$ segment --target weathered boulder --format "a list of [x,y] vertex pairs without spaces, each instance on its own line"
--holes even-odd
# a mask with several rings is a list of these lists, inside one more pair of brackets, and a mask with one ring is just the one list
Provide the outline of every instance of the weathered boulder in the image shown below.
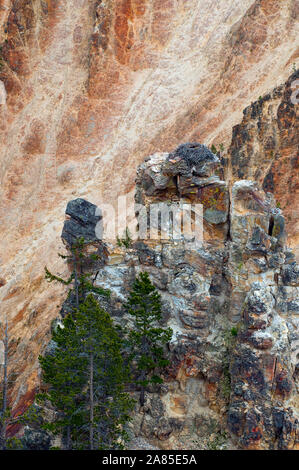
[[25,450],[39,450],[37,451],[44,450],[49,450],[50,448],[51,442],[51,438],[49,434],[45,431],[44,431],[37,429],[33,429],[29,427],[25,429],[24,435],[22,439],[22,443],[23,445]]
[[61,238],[67,246],[72,246],[74,242],[82,237],[84,238],[85,243],[90,243],[99,240],[99,236],[101,233],[101,228],[99,224],[102,218],[98,208],[93,204],[80,198],[70,201],[67,205],[65,214],[71,218],[65,220]]

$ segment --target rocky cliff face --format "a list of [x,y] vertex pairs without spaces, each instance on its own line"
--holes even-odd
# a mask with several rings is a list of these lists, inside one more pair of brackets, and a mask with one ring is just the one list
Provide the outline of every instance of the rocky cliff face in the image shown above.
[[289,77],[286,83],[280,86],[263,96],[246,108],[243,112],[243,119],[241,123],[233,128],[231,145],[228,151],[231,171],[235,179],[248,178],[258,182],[265,190],[274,193],[279,207],[283,208],[286,221],[289,243],[298,254],[299,186],[298,178],[299,158],[298,148],[299,144],[298,135],[298,105],[295,100],[295,83],[299,76],[298,70]]
[[[0,128],[2,143],[0,156],[1,198],[0,218],[2,231],[0,288],[1,308],[10,318],[13,363],[11,367],[12,376],[16,378],[11,395],[11,403],[16,411],[20,411],[30,403],[39,381],[36,357],[49,341],[50,322],[57,316],[64,294],[57,286],[45,288],[43,269],[45,265],[62,275],[67,274],[67,267],[55,256],[60,249],[61,216],[68,201],[80,197],[90,200],[99,206],[104,202],[116,201],[119,194],[133,193],[136,168],[145,156],[157,151],[169,151],[181,142],[192,140],[229,146],[232,126],[241,122],[243,107],[248,109],[241,127],[245,132],[234,132],[229,154],[232,160],[235,178],[258,178],[267,191],[274,191],[281,206],[287,210],[287,224],[293,246],[297,243],[294,228],[296,198],[288,199],[287,194],[295,194],[295,141],[292,132],[295,108],[287,101],[290,85],[283,86],[274,94],[269,91],[287,81],[296,58],[296,21],[299,6],[295,0],[280,2],[270,0],[224,0],[219,2],[200,0],[139,1],[134,0],[0,0]],[[277,131],[274,137],[274,160],[268,152],[267,137],[273,124]],[[257,106],[259,118],[247,107],[261,95],[264,101]],[[238,175],[238,154],[243,162],[243,153],[247,165],[243,175]],[[216,240],[217,228],[208,226],[210,240]],[[218,236],[225,238],[225,221]],[[261,127],[260,138],[252,135]],[[263,168],[259,176],[254,172],[257,167]],[[225,214],[225,200],[219,210]],[[272,168],[262,166],[265,159]],[[292,189],[285,192],[285,182]],[[208,198],[208,189],[202,189]],[[270,93],[270,99],[264,99]]]
[[[181,216],[183,205],[203,204],[203,244],[195,246],[189,232],[171,239],[167,238],[167,225],[151,227],[151,237],[136,241],[128,249],[108,244],[104,267],[95,267],[95,285],[111,290],[112,295],[106,306],[120,324],[127,326],[128,320],[122,306],[135,277],[141,271],[146,271],[162,296],[165,323],[172,327],[174,334],[169,347],[170,367],[164,372],[164,385],[148,390],[145,408],[136,407],[132,429],[133,443],[142,437],[156,447],[169,449],[200,448],[294,449],[299,446],[298,423],[298,318],[299,268],[292,253],[285,245],[285,220],[271,193],[266,193],[253,181],[241,180],[233,183],[232,188],[216,174],[222,173],[218,158],[199,144],[181,145],[173,154],[153,154],[138,168],[135,199],[139,224],[143,224],[147,214],[140,211],[141,205],[151,211],[163,202],[182,210],[175,214]],[[94,218],[95,207],[80,198],[68,205],[71,219],[66,221],[62,237],[68,245],[71,236],[82,235],[88,240],[92,225],[96,225]],[[87,250],[98,250],[103,244],[95,241],[93,236]],[[155,230],[159,233],[159,239],[152,237]]]

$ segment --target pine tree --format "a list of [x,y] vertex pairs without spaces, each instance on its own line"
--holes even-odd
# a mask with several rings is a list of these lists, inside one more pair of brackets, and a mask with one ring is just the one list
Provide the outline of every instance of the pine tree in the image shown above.
[[113,449],[122,447],[122,441],[126,440],[126,433],[123,426],[130,419],[129,413],[132,408],[133,403],[128,394],[124,392],[124,385],[130,381],[129,369],[124,365],[121,348],[122,344],[109,314],[100,307],[91,293],[80,307],[76,319],[78,335],[82,340],[82,356],[85,361],[84,369],[86,382],[88,386],[88,391],[82,412],[87,418],[83,421],[88,422],[89,444],[89,449]]
[[88,266],[91,262],[99,259],[98,254],[84,254],[84,248],[85,242],[83,237],[79,237],[70,248],[70,255],[57,254],[62,258],[72,263],[72,272],[68,279],[64,279],[51,273],[46,266],[45,269],[45,277],[49,283],[55,281],[64,285],[68,285],[72,286],[68,294],[69,299],[73,294],[75,298],[75,308],[78,309],[81,301],[83,301],[87,292],[93,292],[108,297],[110,296],[110,291],[94,286],[93,282],[90,278],[91,274],[85,271],[83,266]]
[[55,348],[54,352],[43,357],[39,357],[40,364],[43,372],[43,381],[50,385],[49,390],[45,393],[38,395],[37,400],[41,402],[49,400],[55,410],[58,414],[56,419],[52,422],[46,425],[46,429],[50,431],[55,435],[61,433],[65,441],[65,449],[72,449],[72,434],[78,425],[81,424],[77,413],[78,401],[85,382],[82,372],[85,363],[78,353],[80,346],[80,339],[77,334],[75,321],[70,314],[62,321],[62,326],[58,326],[52,333],[52,340],[55,344]]
[[[58,255],[72,263],[73,271],[67,280],[53,274],[45,267],[46,279],[50,282],[55,281],[71,287],[67,298],[76,300],[69,314],[63,321],[63,328],[58,327],[57,332],[53,334],[53,340],[57,347],[53,354],[39,359],[44,373],[44,382],[50,384],[49,392],[40,396],[41,400],[48,399],[59,413],[59,418],[53,423],[49,423],[47,428],[55,433],[63,433],[67,448],[85,448],[88,441],[90,450],[98,446],[101,440],[103,446],[113,444],[112,435],[120,436],[122,423],[128,419],[126,412],[126,406],[130,408],[131,402],[126,394],[121,393],[125,376],[119,375],[119,384],[114,390],[111,383],[117,379],[110,376],[107,368],[101,372],[107,375],[106,381],[101,377],[102,383],[107,383],[104,395],[110,392],[109,407],[109,420],[104,413],[105,420],[109,423],[106,437],[100,437],[96,429],[96,423],[103,427],[103,418],[99,421],[97,394],[100,387],[96,381],[104,364],[100,366],[96,352],[100,345],[96,343],[105,335],[105,327],[109,331],[108,336],[115,344],[110,346],[115,348],[119,358],[115,357],[110,368],[111,373],[117,374],[116,367],[120,367],[119,372],[128,375],[128,371],[123,365],[120,349],[121,345],[115,329],[108,314],[101,309],[93,296],[87,294],[91,292],[109,297],[110,291],[94,286],[91,276],[85,268],[98,259],[97,255],[84,253],[84,237],[76,240],[70,248],[71,254],[66,256]],[[106,353],[100,353],[106,357],[105,363],[109,363],[109,355],[114,352],[108,348]],[[111,420],[115,414],[115,423],[112,427]],[[94,348],[94,353],[86,347]],[[89,432],[85,431],[88,422]],[[89,408],[89,417],[86,415]],[[117,362],[118,358],[121,365]]]
[[131,359],[136,365],[137,384],[141,387],[140,400],[141,406],[144,406],[146,386],[150,383],[162,383],[162,379],[159,374],[159,371],[168,365],[169,361],[165,358],[164,351],[165,344],[171,340],[172,334],[171,328],[162,328],[160,325],[162,317],[161,312],[162,308],[161,303],[161,297],[151,282],[147,273],[140,273],[140,274],[133,284],[133,288],[125,305],[127,312],[133,317],[134,325],[133,329],[129,334],[129,342],[131,350]]
[[89,294],[79,306],[78,310],[64,319],[62,327],[57,327],[57,332],[52,335],[57,346],[52,354],[40,359],[45,381],[50,385],[49,390],[43,397],[49,400],[58,412],[58,418],[47,428],[56,433],[63,433],[67,442],[67,448],[80,449],[106,449],[121,448],[126,436],[124,425],[129,419],[129,413],[134,403],[124,391],[125,384],[129,379],[129,372],[123,363],[121,348],[121,341],[108,313],[101,309],[93,295]]

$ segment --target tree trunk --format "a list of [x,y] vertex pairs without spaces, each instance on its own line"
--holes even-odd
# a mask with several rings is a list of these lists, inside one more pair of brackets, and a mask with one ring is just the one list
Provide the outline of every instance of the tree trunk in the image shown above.
[[90,423],[89,430],[90,438],[89,436],[90,444],[90,450],[93,450],[94,436],[94,422],[93,424],[94,418],[94,392],[93,388],[94,386],[93,382],[94,374],[93,353],[91,353],[90,356],[90,399],[89,397],[90,405]]
[[71,427],[69,424],[67,427],[66,445],[66,450],[71,450]]
[[[144,406],[145,402],[145,388],[142,384],[141,386],[140,399],[140,405],[143,406]],[[141,378],[142,381],[144,381],[146,377],[146,375],[145,371],[142,371]]]
[[78,283],[77,267],[76,258],[74,254],[73,255],[74,270],[74,274],[75,280],[74,278],[75,283],[75,287],[76,303],[76,308],[79,309],[79,300]]
[[[146,354],[147,352],[147,341],[145,333],[142,338],[141,345],[141,352],[142,354]],[[145,400],[145,389],[144,385],[141,385],[140,400],[140,405],[143,406],[144,406]],[[146,372],[144,369],[141,374],[141,381],[144,381],[146,378]],[[144,329],[145,331],[145,327],[144,325]]]
[[7,419],[6,415],[7,411],[7,401],[8,379],[7,375],[8,359],[8,323],[6,318],[4,337],[4,355],[3,378],[3,396],[2,411],[2,415],[1,438],[1,446],[2,450],[6,450],[6,439]]
[[144,386],[141,387],[140,398],[140,404],[143,408],[145,401],[145,390]]

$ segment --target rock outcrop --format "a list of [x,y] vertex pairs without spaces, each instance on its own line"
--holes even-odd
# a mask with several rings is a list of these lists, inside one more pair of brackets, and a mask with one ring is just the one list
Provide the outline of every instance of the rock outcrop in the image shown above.
[[[146,403],[143,408],[136,407],[131,431],[133,439],[143,438],[155,447],[167,449],[198,448],[298,449],[298,356],[299,270],[292,253],[285,244],[284,218],[272,195],[259,188],[258,184],[247,180],[236,181],[231,188],[218,175],[222,173],[219,158],[199,144],[183,144],[173,154],[159,153],[147,158],[137,171],[135,200],[139,223],[145,223],[139,207],[144,206],[147,213],[163,202],[174,208],[186,205],[203,204],[203,242],[199,247],[187,231],[170,238],[166,233],[172,225],[157,227],[141,240],[137,240],[128,248],[107,244],[108,256],[104,265],[96,274],[95,285],[111,290],[111,300],[101,300],[120,324],[127,325],[129,320],[124,313],[123,304],[136,275],[145,270],[161,294],[163,305],[163,321],[173,328],[174,335],[169,345],[170,365],[164,374],[164,385],[148,390]],[[79,210],[71,216],[75,219],[80,218],[82,199],[67,204]],[[92,209],[90,221],[95,229],[94,207],[85,202],[85,206]],[[94,237],[87,241],[94,246]],[[103,241],[98,241],[98,247],[103,245]],[[150,234],[160,235],[150,238]]]
[[233,128],[231,145],[228,151],[230,168],[232,174],[235,180],[244,178],[253,180],[259,183],[265,190],[274,194],[279,207],[283,209],[286,221],[289,244],[293,247],[298,255],[299,209],[299,183],[298,179],[299,157],[298,99],[296,90],[299,84],[299,71],[297,70],[289,78],[286,83],[275,88],[270,92],[262,96],[243,111],[244,116],[242,122]]
[[61,238],[67,247],[71,247],[76,240],[82,238],[89,241],[89,243],[98,239],[95,228],[100,222],[103,216],[97,212],[97,206],[80,198],[69,202],[66,209],[66,214],[69,218],[65,221]]

